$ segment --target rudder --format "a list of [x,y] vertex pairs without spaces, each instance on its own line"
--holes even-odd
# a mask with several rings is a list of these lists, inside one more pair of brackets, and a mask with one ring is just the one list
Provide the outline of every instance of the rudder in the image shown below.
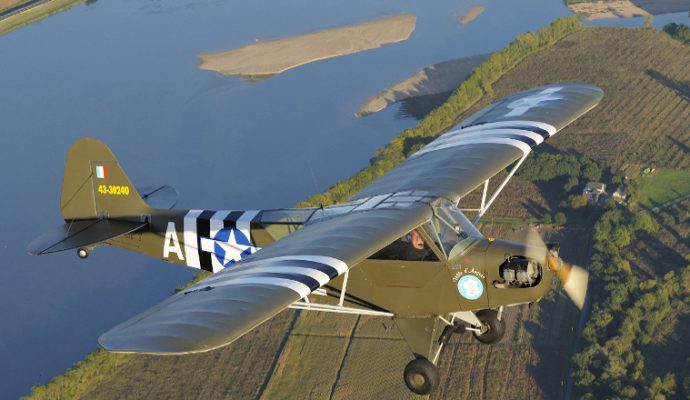
[[65,165],[60,206],[63,218],[67,221],[104,218],[141,219],[143,215],[149,214],[149,207],[143,200],[122,169],[114,154],[105,144],[94,138],[81,138],[72,145],[68,153]]

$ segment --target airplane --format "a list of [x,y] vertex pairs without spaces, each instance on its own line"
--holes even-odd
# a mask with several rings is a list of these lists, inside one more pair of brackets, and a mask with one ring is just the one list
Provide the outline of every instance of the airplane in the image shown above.
[[[534,232],[522,242],[486,238],[476,227],[478,222],[534,148],[597,105],[604,95],[600,88],[580,83],[559,83],[528,90],[495,101],[435,139],[342,204],[321,207],[260,210],[237,210],[173,209],[177,192],[166,186],[136,189],[109,148],[94,138],[77,139],[67,154],[60,207],[65,224],[33,241],[27,250],[36,256],[74,249],[82,259],[101,244],[115,246],[170,262],[214,273],[101,335],[98,343],[108,351],[125,353],[182,354],[210,351],[229,344],[287,308],[392,318],[415,358],[404,368],[403,379],[408,389],[417,394],[430,394],[439,384],[438,358],[452,334],[468,331],[481,343],[494,344],[505,334],[504,308],[539,301],[547,294],[555,275],[577,307],[583,308],[588,282],[587,270],[560,260],[557,245],[548,245]],[[458,201],[478,188],[483,188],[479,208],[458,209]],[[490,179],[503,171],[507,173],[493,193],[488,193]],[[472,222],[465,214],[474,213]]]

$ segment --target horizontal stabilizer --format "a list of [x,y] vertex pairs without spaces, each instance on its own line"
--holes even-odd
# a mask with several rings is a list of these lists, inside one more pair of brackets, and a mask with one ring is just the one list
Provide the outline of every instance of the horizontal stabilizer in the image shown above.
[[150,206],[154,208],[165,209],[171,209],[176,205],[178,198],[178,192],[173,187],[166,185],[156,185],[154,186],[137,187],[137,190],[144,201]]
[[147,225],[145,222],[136,222],[101,219],[100,220],[94,219],[92,220],[83,220],[65,224],[50,232],[45,233],[30,243],[27,250],[31,255],[40,255],[75,249],[89,246],[112,239],[119,236],[136,231]]

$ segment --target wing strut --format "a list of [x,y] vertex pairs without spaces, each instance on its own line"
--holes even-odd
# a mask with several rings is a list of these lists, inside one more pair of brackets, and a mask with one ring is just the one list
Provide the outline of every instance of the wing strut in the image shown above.
[[476,225],[481,218],[490,207],[495,200],[502,191],[529,154],[530,153],[525,153],[511,169],[509,173],[496,190],[491,196],[487,202],[486,199],[488,193],[489,179],[484,182],[482,197],[480,208],[470,208],[460,209],[464,212],[479,212],[471,222]]
[[349,270],[343,274],[343,283],[339,298],[338,304],[327,304],[312,302],[309,301],[308,296],[301,300],[296,302],[289,306],[289,308],[306,310],[311,311],[317,311],[347,314],[376,316],[393,317],[394,313],[364,308],[360,308],[345,306],[344,304],[347,293],[347,289],[349,274]]
[[349,270],[347,270],[344,274],[344,279],[338,305],[341,307],[343,306],[346,293],[347,289],[348,280],[349,274]]

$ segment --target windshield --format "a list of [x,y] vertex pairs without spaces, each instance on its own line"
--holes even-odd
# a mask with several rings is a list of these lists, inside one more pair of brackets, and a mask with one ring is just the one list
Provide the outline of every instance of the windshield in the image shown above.
[[426,225],[429,232],[433,232],[438,236],[433,239],[439,243],[441,248],[449,259],[464,253],[483,236],[455,205],[445,200],[434,207],[435,215]]

